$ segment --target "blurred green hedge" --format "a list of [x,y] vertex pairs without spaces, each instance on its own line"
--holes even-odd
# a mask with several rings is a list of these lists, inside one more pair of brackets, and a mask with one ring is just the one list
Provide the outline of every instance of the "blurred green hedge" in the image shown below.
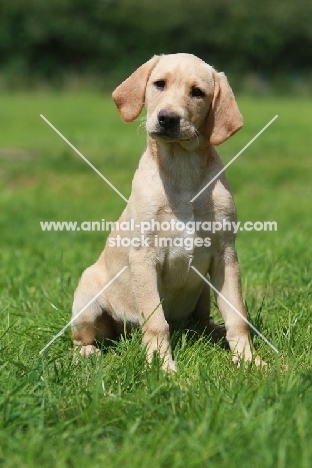
[[154,54],[164,53],[187,52],[194,53],[218,69],[237,76],[255,75],[264,80],[277,76],[287,76],[298,81],[312,70],[312,0],[214,0],[91,0],[0,0],[0,76],[9,83],[29,83],[38,80],[60,83],[65,75],[97,76],[100,80],[121,79]]

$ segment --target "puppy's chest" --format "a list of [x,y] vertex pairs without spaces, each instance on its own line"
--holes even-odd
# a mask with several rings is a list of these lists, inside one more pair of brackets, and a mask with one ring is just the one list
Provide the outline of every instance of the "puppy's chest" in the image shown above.
[[189,282],[191,265],[198,267],[203,264],[208,265],[211,255],[211,240],[208,234],[202,230],[202,223],[212,221],[213,219],[213,213],[210,214],[207,210],[203,213],[196,212],[191,204],[183,205],[181,210],[163,210],[160,217],[160,230],[155,237],[155,244],[158,266],[161,270],[161,276],[167,288],[177,289],[186,286]]

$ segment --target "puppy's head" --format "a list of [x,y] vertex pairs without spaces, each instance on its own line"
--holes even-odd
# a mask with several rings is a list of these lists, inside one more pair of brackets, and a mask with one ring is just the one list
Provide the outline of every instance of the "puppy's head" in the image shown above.
[[147,111],[146,128],[149,135],[154,138],[169,142],[187,142],[202,136],[213,145],[217,145],[221,143],[242,127],[243,123],[242,117],[239,111],[232,91],[224,74],[216,72],[212,67],[193,55],[187,54],[174,54],[154,57],[140,67],[113,92],[113,98],[123,119],[128,122],[135,120],[139,115],[144,105]]

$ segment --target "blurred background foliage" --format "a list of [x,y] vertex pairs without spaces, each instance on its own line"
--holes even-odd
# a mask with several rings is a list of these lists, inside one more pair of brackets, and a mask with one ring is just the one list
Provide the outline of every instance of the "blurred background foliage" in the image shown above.
[[271,90],[282,92],[293,91],[303,94],[312,93],[312,0],[220,0],[216,1],[198,0],[93,0],[0,0],[0,87],[7,88],[48,86],[61,87],[67,84],[84,83],[96,84],[104,89],[124,78],[139,65],[155,54],[183,52],[194,53],[220,70],[224,70],[237,90],[254,90],[265,93]]

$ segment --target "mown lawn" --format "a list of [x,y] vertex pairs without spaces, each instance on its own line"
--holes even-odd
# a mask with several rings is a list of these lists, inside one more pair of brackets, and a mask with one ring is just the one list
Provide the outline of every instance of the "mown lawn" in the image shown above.
[[124,207],[124,201],[68,147],[38,115],[43,113],[127,198],[130,193],[132,176],[145,143],[145,135],[138,122],[126,125],[121,120],[109,96],[97,93],[75,91],[66,93],[22,93],[1,95],[0,118],[0,223],[1,235],[0,256],[0,373],[0,466],[11,468],[38,467],[209,467],[283,468],[312,466],[311,282],[311,222],[312,118],[310,102],[291,98],[262,98],[238,97],[238,102],[245,119],[245,128],[218,149],[226,163],[277,113],[280,117],[226,171],[234,193],[240,221],[277,221],[277,232],[239,232],[237,246],[241,265],[244,296],[251,320],[280,351],[277,356],[260,338],[254,337],[255,346],[268,364],[268,371],[259,371],[253,365],[234,369],[227,349],[204,338],[196,339],[178,330],[172,338],[179,373],[169,377],[162,372],[157,361],[149,368],[146,364],[138,333],[108,350],[101,358],[77,362],[74,357],[69,330],[40,356],[38,351],[69,321],[73,292],[83,269],[95,261],[104,245],[106,232],[42,232],[39,223],[46,220],[116,220]]

